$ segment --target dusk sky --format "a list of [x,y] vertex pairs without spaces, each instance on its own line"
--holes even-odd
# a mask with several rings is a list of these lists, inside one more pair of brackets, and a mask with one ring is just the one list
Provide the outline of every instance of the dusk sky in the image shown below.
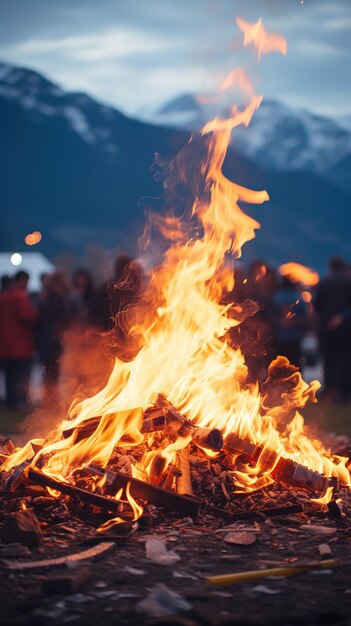
[[[259,92],[298,107],[330,115],[350,115],[351,85],[350,53],[351,49],[351,0],[97,0],[0,0],[0,60],[38,70],[68,90],[81,90],[130,114],[138,114],[150,108],[156,108],[173,97],[185,93],[211,91],[230,68],[245,64],[253,76]],[[242,35],[235,23],[236,15],[253,22],[261,16],[267,29],[279,32],[288,39],[288,56],[284,57],[276,53],[264,58],[258,67],[253,50],[241,50]]]

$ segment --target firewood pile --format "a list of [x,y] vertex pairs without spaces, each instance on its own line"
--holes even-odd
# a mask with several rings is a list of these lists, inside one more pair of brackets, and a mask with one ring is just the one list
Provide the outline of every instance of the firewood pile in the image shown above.
[[[229,522],[302,513],[308,508],[321,506],[313,503],[329,489],[338,496],[348,494],[350,489],[333,478],[327,477],[283,457],[278,458],[274,451],[265,454],[265,465],[262,469],[268,476],[267,489],[245,493],[236,486],[235,471],[244,472],[249,468],[255,468],[262,455],[262,448],[230,432],[224,439],[222,433],[218,428],[205,428],[192,423],[160,393],[154,393],[150,399],[150,406],[144,412],[142,430],[145,439],[141,444],[115,449],[106,468],[91,464],[72,472],[70,481],[57,480],[42,470],[46,457],[39,457],[38,466],[32,467],[31,459],[2,474],[1,489],[11,508],[15,509],[18,498],[23,509],[14,514],[26,519],[34,534],[39,534],[36,523],[30,519],[31,508],[39,511],[39,515],[49,507],[49,515],[44,519],[47,525],[52,517],[55,523],[67,520],[70,514],[68,507],[79,502],[83,511],[99,523],[117,515],[122,535],[126,527],[131,529],[136,518],[125,498],[127,488],[132,498],[143,505],[143,519],[169,513],[195,518],[207,514]],[[75,442],[89,438],[99,425],[99,417],[81,423],[78,428],[63,431],[62,438],[73,436]],[[134,477],[132,470],[144,456],[146,450],[153,453],[147,480]],[[161,452],[174,441],[182,442],[176,455],[176,463],[169,463]],[[329,498],[328,509],[336,518],[342,518],[342,506],[339,500]],[[21,534],[17,527],[22,525],[13,520],[4,524],[5,532]],[[15,447],[10,440],[3,442],[4,454],[13,454]],[[39,448],[33,443],[33,458]],[[116,493],[120,490],[121,497],[116,499]]]
[[[350,488],[286,459],[272,464],[271,481],[263,488],[249,493],[237,490],[234,471],[245,471],[246,466],[255,467],[262,451],[251,442],[231,434],[224,437],[219,429],[201,428],[189,421],[161,394],[155,392],[144,414],[142,431],[145,436],[142,444],[115,449],[106,468],[91,464],[73,472],[70,482],[61,481],[45,474],[45,459],[32,468],[30,459],[2,475],[0,519],[0,569],[6,577],[10,576],[27,602],[29,590],[23,587],[25,579],[41,600],[32,604],[32,619],[70,621],[80,618],[87,624],[91,618],[89,602],[94,601],[100,611],[116,610],[121,623],[135,623],[148,616],[150,623],[162,623],[162,616],[184,614],[195,624],[201,626],[224,624],[217,616],[218,602],[229,616],[234,591],[222,590],[227,586],[240,584],[244,590],[236,600],[237,611],[243,610],[249,596],[255,604],[255,597],[283,592],[272,579],[260,580],[271,572],[281,579],[299,573],[300,579],[311,584],[319,578],[309,573],[319,569],[338,577],[345,559],[345,547],[350,541],[349,520],[351,512]],[[149,480],[132,477],[132,470],[144,456],[146,449],[154,452],[149,471]],[[62,437],[74,436],[74,440],[88,438],[100,424],[97,418],[81,425],[74,432],[64,431]],[[166,466],[162,451],[167,445],[180,439],[188,443],[177,452],[176,463]],[[143,509],[138,521],[127,496],[127,491]],[[315,501],[329,488],[333,488],[333,499],[324,504]],[[2,443],[4,455],[12,454],[15,448],[10,440]],[[144,577],[150,584],[148,588],[134,585]],[[18,605],[8,608],[9,624]],[[186,623],[186,617],[173,617],[172,623]],[[299,593],[298,583],[292,582],[291,592]],[[267,621],[255,621],[246,623],[274,623],[272,616]],[[313,592],[323,604],[322,592]],[[116,572],[121,569],[116,592]],[[208,605],[208,613],[203,609],[204,597]],[[33,443],[33,458],[39,450]],[[122,490],[120,499],[114,499],[118,490]],[[345,594],[350,587],[345,580]],[[347,445],[342,452],[348,454]]]

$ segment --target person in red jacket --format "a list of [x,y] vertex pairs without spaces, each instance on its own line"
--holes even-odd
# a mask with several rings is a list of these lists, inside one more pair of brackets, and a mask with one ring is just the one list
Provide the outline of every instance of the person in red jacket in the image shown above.
[[6,405],[10,408],[25,408],[27,404],[28,387],[34,350],[34,324],[37,317],[37,313],[31,302],[27,289],[29,275],[24,271],[19,271],[15,276],[10,286],[0,294],[0,356],[5,377]]

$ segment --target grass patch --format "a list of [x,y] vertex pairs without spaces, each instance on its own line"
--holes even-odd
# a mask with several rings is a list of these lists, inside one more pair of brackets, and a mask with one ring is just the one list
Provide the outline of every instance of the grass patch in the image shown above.
[[7,408],[1,405],[0,410],[0,432],[2,435],[7,434],[12,434],[18,432],[18,428],[19,424],[23,421],[26,416],[25,412],[23,411],[13,409],[13,410]]
[[315,424],[318,428],[327,432],[333,432],[339,435],[348,435],[351,439],[351,403],[337,403],[329,402],[325,400],[322,400],[317,403],[309,405],[304,408],[302,412],[306,420],[306,424]]

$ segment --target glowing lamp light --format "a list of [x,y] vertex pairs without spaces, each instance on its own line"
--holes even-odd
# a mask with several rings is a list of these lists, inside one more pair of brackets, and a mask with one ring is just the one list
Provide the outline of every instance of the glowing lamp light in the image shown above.
[[19,253],[15,253],[11,255],[10,260],[12,264],[12,265],[17,266],[21,264],[23,259],[21,254]]
[[29,233],[25,238],[25,243],[30,246],[33,245],[34,245],[40,242],[42,238],[42,234],[38,231],[34,231],[33,233]]

